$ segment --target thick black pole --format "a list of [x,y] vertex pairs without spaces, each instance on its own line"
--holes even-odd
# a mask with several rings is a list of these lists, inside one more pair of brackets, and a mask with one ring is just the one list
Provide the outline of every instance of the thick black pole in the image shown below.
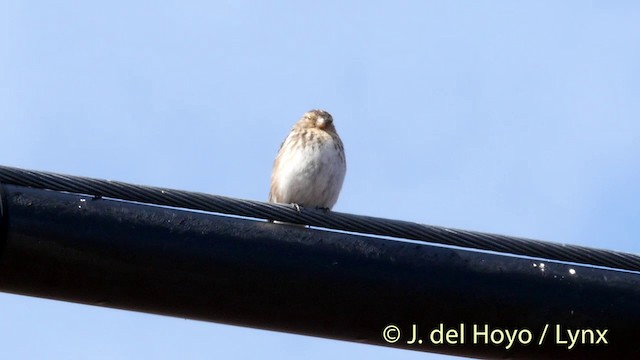
[[[139,311],[423,351],[492,358],[640,358],[640,275],[636,273],[566,264],[317,230],[65,193],[2,184],[2,245],[0,252],[0,291]],[[411,344],[414,323],[420,339]],[[514,331],[518,331],[512,345],[507,349]],[[578,334],[571,350],[571,334]],[[444,332],[435,331],[442,323]]]

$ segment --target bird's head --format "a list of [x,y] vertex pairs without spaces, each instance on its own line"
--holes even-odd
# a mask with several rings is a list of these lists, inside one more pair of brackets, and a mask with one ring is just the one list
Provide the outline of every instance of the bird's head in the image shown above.
[[305,113],[300,121],[305,127],[311,128],[315,128],[327,131],[334,131],[335,133],[335,128],[333,124],[333,119],[331,115],[327,112],[323,110],[314,109]]

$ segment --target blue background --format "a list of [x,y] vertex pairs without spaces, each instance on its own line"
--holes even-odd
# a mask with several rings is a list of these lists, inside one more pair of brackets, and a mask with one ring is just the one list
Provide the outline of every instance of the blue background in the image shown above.
[[[537,1],[524,2],[406,1],[391,2],[197,1],[113,1],[106,3],[75,1],[0,1],[0,164],[260,200],[266,199],[272,162],[280,144],[296,120],[308,109],[323,108],[332,113],[347,151],[348,171],[337,211],[385,217],[639,253],[640,214],[640,6],[637,2]],[[81,305],[0,293],[0,358],[95,359],[199,359],[230,358],[317,359],[436,359],[442,356]]]

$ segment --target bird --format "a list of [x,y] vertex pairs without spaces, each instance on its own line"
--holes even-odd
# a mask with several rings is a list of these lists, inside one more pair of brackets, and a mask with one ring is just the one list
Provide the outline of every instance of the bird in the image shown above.
[[346,159],[343,144],[335,128],[333,118],[327,111],[316,109],[307,112],[295,123],[292,129],[281,145],[273,164],[268,202],[290,204],[300,213],[300,207],[314,207],[326,212],[332,209],[338,199],[346,173]]

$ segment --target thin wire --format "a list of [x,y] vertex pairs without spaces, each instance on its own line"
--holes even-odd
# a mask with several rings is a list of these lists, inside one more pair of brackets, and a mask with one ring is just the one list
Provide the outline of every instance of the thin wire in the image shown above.
[[196,192],[137,185],[116,181],[89,178],[0,166],[0,183],[113,198],[130,201],[227,214],[260,219],[273,220],[358,233],[379,235],[504,253],[600,266],[635,271],[640,271],[640,256],[634,254],[506,236],[440,227],[403,221],[334,212],[328,212],[312,209],[303,209],[299,214],[292,206],[239,199]]

